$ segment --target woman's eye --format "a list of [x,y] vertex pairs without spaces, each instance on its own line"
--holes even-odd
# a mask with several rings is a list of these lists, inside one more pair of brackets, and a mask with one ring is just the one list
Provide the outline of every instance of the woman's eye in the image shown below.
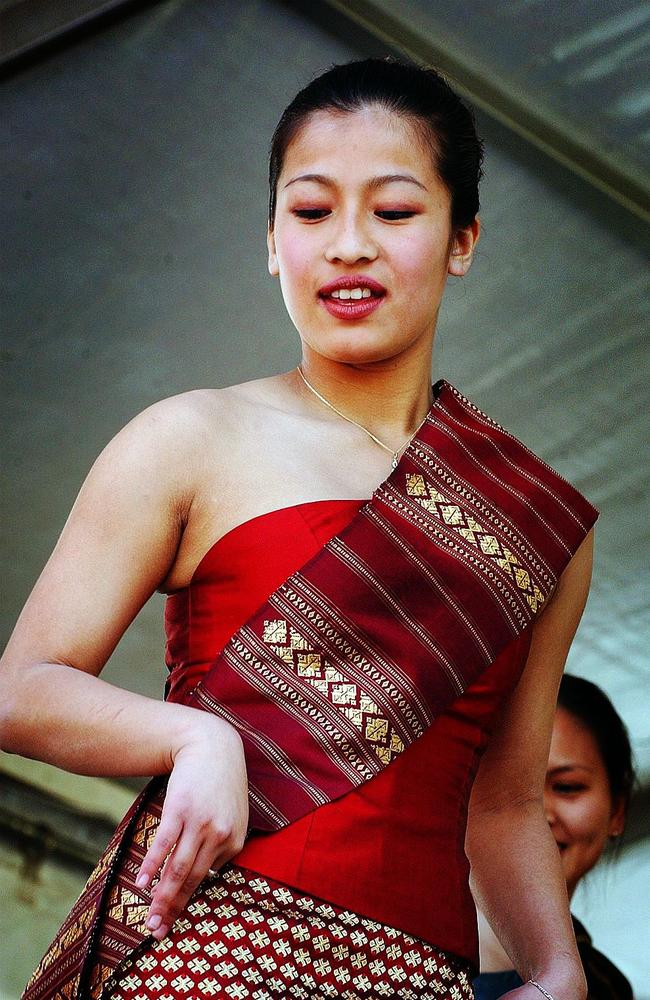
[[561,794],[569,794],[576,793],[586,790],[586,785],[579,783],[558,783],[553,786],[555,791]]
[[[331,210],[324,208],[298,208],[293,210],[293,214],[298,218],[307,221],[318,221],[326,217],[331,214]],[[412,210],[376,210],[374,215],[383,220],[391,222],[398,221],[413,217],[416,213]]]
[[404,219],[413,217],[416,213],[411,210],[376,210],[375,215],[387,221],[398,221]]
[[329,214],[329,210],[322,208],[311,208],[307,209],[294,209],[294,215],[299,218],[311,221],[315,221],[323,218]]

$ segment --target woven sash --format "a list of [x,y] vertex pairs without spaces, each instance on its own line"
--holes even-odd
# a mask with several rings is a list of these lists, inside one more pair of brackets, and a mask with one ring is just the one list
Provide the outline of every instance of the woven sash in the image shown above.
[[279,587],[230,640],[194,692],[190,703],[224,718],[238,729],[244,742],[248,769],[252,828],[274,831],[368,780],[403,752],[543,610],[562,572],[596,518],[596,511],[575,489],[444,381],[429,415],[394,471],[344,530]]

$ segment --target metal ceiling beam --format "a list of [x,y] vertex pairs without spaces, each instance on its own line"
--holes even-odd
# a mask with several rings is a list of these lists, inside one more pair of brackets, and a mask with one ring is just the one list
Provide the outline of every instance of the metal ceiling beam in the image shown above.
[[[400,15],[387,12],[378,0],[324,0],[323,6],[395,51],[418,63],[434,65],[450,78],[456,87],[471,103],[581,177],[593,186],[646,222],[650,222],[650,189],[640,172],[608,152],[575,138],[567,127],[534,102],[534,98],[510,86],[504,80],[477,70],[468,60],[466,55],[446,40],[444,44],[414,28]],[[310,5],[297,3],[307,14],[314,10]]]
[[0,73],[5,76],[40,58],[53,48],[80,38],[85,33],[94,31],[110,25],[113,21],[137,12],[142,8],[159,3],[161,0],[0,0]]

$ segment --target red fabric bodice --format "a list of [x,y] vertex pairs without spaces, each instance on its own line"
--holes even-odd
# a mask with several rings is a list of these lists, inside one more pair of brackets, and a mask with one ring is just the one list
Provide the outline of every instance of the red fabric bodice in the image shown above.
[[[410,933],[476,964],[478,959],[476,915],[468,884],[469,865],[463,849],[470,787],[499,708],[519,679],[530,645],[530,629],[510,644],[474,684],[434,721],[427,731],[376,777],[273,834],[253,833],[235,860],[238,864]],[[324,500],[295,505],[258,516],[231,530],[211,547],[197,567],[189,586],[168,596],[165,613],[169,700],[184,702],[232,635],[283,581],[351,521],[365,500]]]

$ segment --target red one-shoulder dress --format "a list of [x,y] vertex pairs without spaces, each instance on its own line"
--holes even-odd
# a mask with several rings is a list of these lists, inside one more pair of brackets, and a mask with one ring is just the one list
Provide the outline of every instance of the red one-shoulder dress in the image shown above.
[[[419,998],[471,998],[470,980],[477,961],[477,928],[464,843],[469,794],[479,762],[502,703],[518,682],[531,640],[525,631],[411,746],[373,779],[274,833],[252,833],[240,854],[215,876],[206,879],[164,942],[149,944],[124,963],[103,994],[92,986],[101,982],[101,955],[97,959],[90,994],[120,1000],[206,996],[261,1000],[274,997]],[[324,500],[295,505],[252,518],[218,540],[203,557],[189,585],[167,597],[165,614],[168,700],[185,702],[227,641],[278,586],[350,522],[365,500]]]

